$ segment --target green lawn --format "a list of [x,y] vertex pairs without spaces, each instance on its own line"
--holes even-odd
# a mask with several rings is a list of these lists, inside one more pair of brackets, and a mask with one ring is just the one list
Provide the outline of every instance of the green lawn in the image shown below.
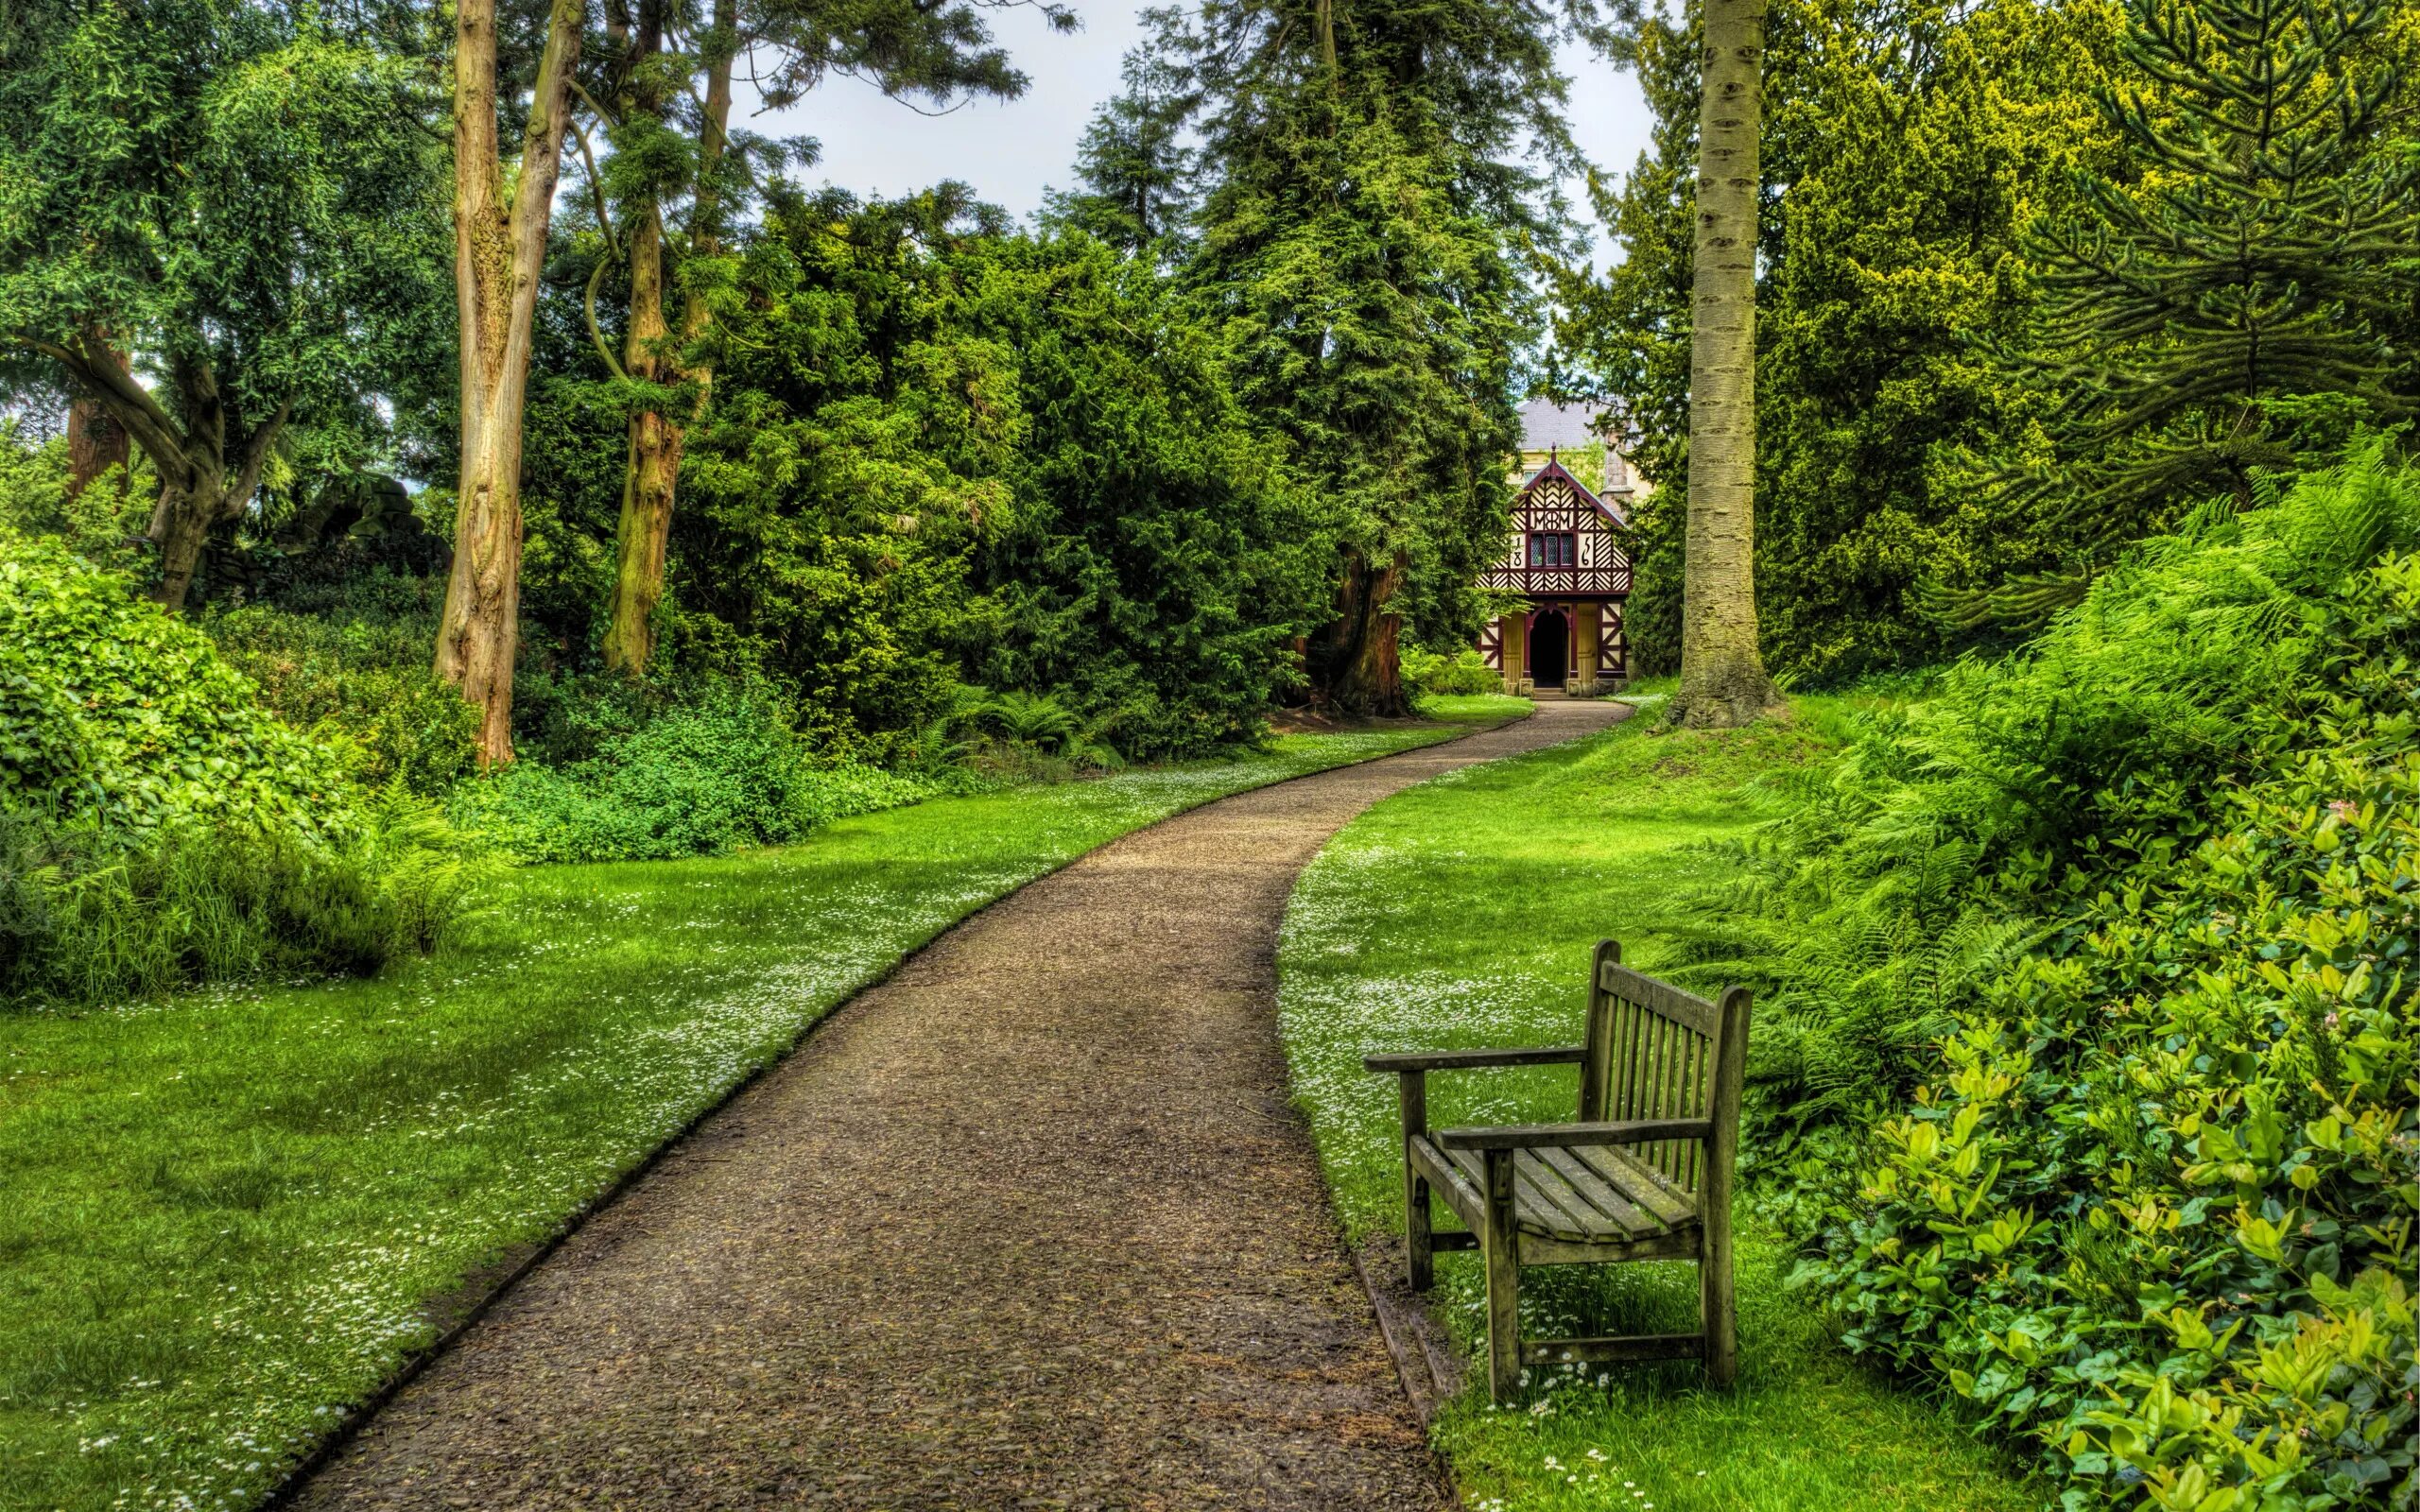
[[[1651,711],[1587,742],[1448,775],[1383,802],[1342,832],[1305,873],[1293,895],[1281,949],[1282,1013],[1291,1070],[1346,1224],[1356,1237],[1401,1228],[1395,1086],[1360,1069],[1363,1054],[1382,1049],[1578,1041],[1589,950],[1601,935],[1621,938],[1627,960],[1651,971],[1674,966],[1700,927],[1689,899],[1727,865],[1705,842],[1742,834],[1772,800],[1742,783],[1824,748],[1836,704],[1803,698],[1797,724],[1720,735],[1654,732]],[[1538,1382],[1530,1400],[1502,1412],[1486,1406],[1483,1383],[1441,1412],[1435,1431],[1477,1512],[1656,1507],[1664,1512],[2016,1512],[2044,1499],[1929,1402],[1882,1383],[1830,1345],[1820,1319],[1781,1288],[1786,1246],[1752,1223],[1740,1240],[1742,1379],[1734,1392],[1707,1392],[1693,1366],[1621,1367],[1595,1380],[1575,1368]],[[1658,1264],[1605,1269],[1533,1269],[1525,1274],[1525,1326],[1550,1332],[1686,1331],[1697,1324],[1693,1267]],[[1575,1076],[1567,1068],[1434,1075],[1429,1116],[1436,1125],[1571,1117]],[[1467,1346],[1479,1337],[1483,1280],[1475,1256],[1440,1256],[1440,1291],[1448,1323]]]
[[[1288,738],[1250,758],[929,803],[839,823],[800,846],[684,862],[533,868],[512,873],[465,946],[372,981],[274,986],[78,1015],[0,1014],[0,1508],[247,1507],[431,1332],[422,1309],[511,1246],[543,1236],[901,956],[981,904],[1123,833],[1225,793],[1446,737],[1449,725]],[[1519,699],[1443,699],[1431,712],[1466,726],[1526,712]]]

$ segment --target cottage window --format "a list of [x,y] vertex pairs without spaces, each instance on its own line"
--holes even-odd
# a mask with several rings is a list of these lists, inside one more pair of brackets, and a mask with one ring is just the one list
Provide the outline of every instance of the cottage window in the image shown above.
[[1528,551],[1528,566],[1531,568],[1570,568],[1576,563],[1576,539],[1573,532],[1536,532],[1529,535]]

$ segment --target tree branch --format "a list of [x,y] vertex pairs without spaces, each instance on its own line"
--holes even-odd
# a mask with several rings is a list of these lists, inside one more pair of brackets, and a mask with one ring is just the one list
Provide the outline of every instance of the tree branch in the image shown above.
[[67,367],[71,375],[95,394],[143,448],[163,473],[189,474],[190,467],[177,426],[152,397],[124,370],[62,345],[13,334],[11,339]]
[[289,394],[266,423],[255,432],[247,445],[245,458],[234,486],[223,495],[222,507],[230,519],[239,514],[256,489],[270,450],[290,414],[294,402]]

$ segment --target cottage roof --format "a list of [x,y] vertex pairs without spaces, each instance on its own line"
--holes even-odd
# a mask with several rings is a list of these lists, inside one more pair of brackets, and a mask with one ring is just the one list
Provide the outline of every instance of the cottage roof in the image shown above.
[[1604,439],[1604,428],[1598,421],[1605,407],[1592,403],[1560,404],[1545,398],[1530,400],[1521,409],[1522,451],[1542,452],[1560,447],[1582,448],[1598,444]]
[[1551,460],[1526,478],[1516,494],[1516,510],[1520,502],[1550,480],[1559,479],[1567,484],[1579,499],[1613,525],[1627,528],[1629,524],[1628,513],[1616,497],[1599,495],[1590,490],[1555,460]]

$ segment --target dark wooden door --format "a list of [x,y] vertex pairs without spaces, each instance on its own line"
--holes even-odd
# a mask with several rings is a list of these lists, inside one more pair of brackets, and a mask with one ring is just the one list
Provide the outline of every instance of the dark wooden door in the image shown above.
[[1556,610],[1539,613],[1533,621],[1529,640],[1530,676],[1539,687],[1561,687],[1564,684],[1568,661],[1568,625],[1564,615]]

